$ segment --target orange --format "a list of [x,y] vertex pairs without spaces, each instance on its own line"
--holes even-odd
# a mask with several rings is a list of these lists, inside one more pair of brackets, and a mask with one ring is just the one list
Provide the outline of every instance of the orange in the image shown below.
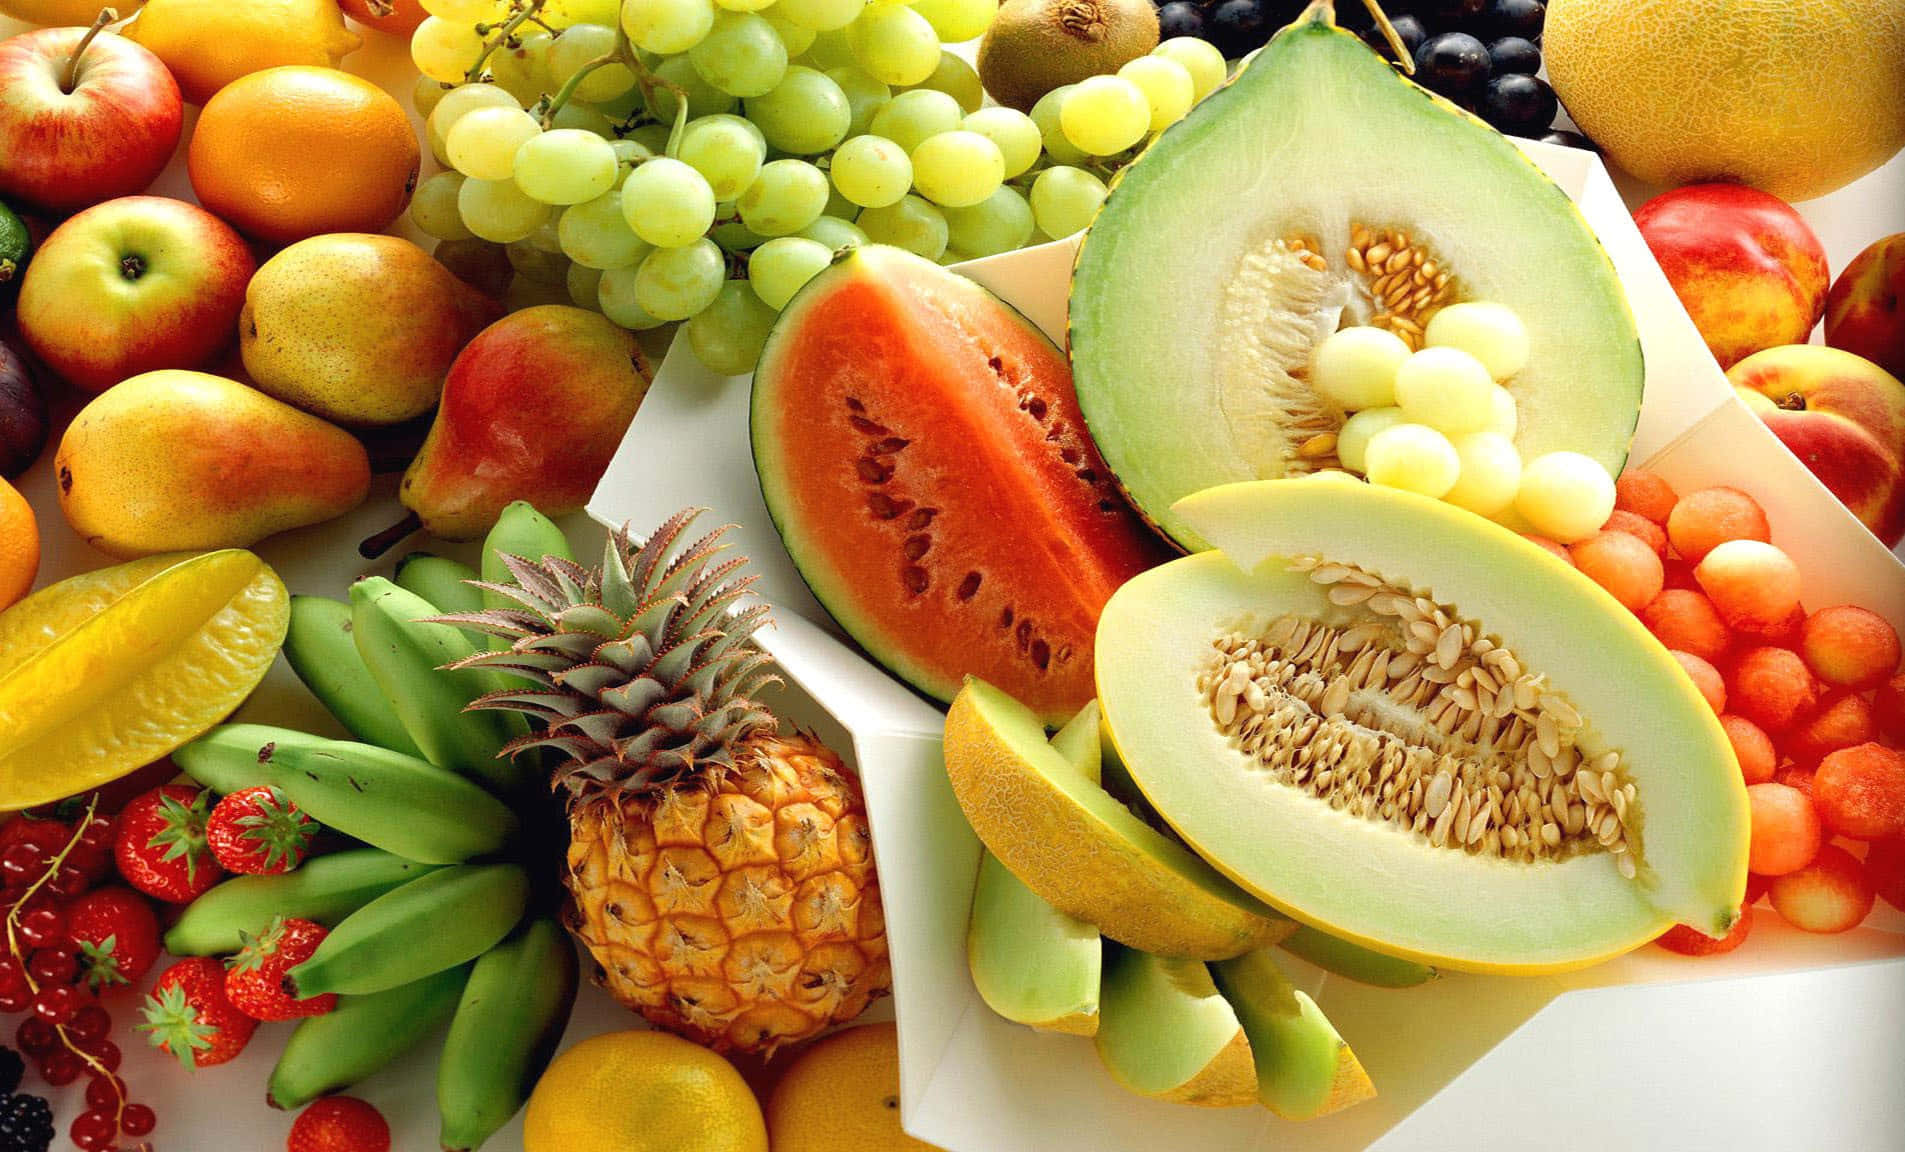
[[256,72],[233,81],[205,104],[188,151],[188,169],[195,192],[204,207],[253,238],[286,244],[327,232],[381,232],[404,211],[419,174],[419,141],[403,108],[388,93],[360,77],[324,67],[286,66]]
[[766,1108],[770,1145],[775,1152],[831,1152],[840,1148],[858,1152],[934,1152],[934,1147],[907,1135],[901,1127],[899,1107],[899,1061],[896,1027],[889,1023],[859,1026],[836,1033],[815,1043],[789,1065],[770,1095]]
[[427,16],[419,0],[339,0],[345,14],[361,23],[392,35],[408,38]]
[[4,479],[0,479],[0,610],[4,610],[24,597],[30,589],[37,573],[40,556],[39,536],[35,517],[25,498]]

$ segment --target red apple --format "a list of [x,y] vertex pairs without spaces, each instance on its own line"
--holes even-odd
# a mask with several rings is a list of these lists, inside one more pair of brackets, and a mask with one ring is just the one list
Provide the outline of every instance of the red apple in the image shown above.
[[1882,238],[1866,248],[1846,266],[1828,294],[1824,319],[1826,343],[1871,361],[1896,377],[1905,377],[1905,232]]
[[1830,280],[1827,259],[1820,241],[1801,217],[1786,203],[1764,192],[1735,184],[1703,184],[1680,188],[1651,199],[1634,214],[1636,225],[1722,369],[1763,348],[1804,342],[1821,316]]
[[1905,537],[1905,384],[1871,362],[1842,350],[1817,345],[1792,345],[1768,349],[1750,356],[1729,368],[1728,377],[1738,389],[1764,394],[1777,410],[1760,412],[1761,419],[1856,516],[1891,548]]
[[70,218],[47,239],[28,268],[16,307],[21,333],[46,366],[81,389],[99,392],[133,375],[165,368],[191,369],[207,363],[236,338],[236,324],[256,262],[237,232],[193,203],[158,197],[136,196],[107,201]]
[[68,211],[143,191],[158,175],[174,152],[181,135],[182,105],[179,87],[155,54],[129,39],[93,28],[45,28],[0,42],[0,196],[12,196],[59,211]]

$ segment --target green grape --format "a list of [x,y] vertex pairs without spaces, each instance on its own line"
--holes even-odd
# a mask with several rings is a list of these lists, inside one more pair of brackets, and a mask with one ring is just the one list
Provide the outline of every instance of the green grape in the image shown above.
[[737,117],[721,115],[690,121],[683,133],[677,157],[692,167],[706,179],[717,202],[735,200],[757,176],[765,157],[765,147],[750,130],[751,125]]
[[1455,485],[1460,476],[1460,459],[1447,438],[1439,431],[1420,424],[1400,423],[1378,432],[1368,443],[1364,451],[1367,477],[1373,484],[1400,489],[1439,499]]
[[621,196],[612,191],[585,203],[566,208],[558,222],[558,241],[564,254],[579,265],[600,270],[631,266],[643,259],[652,246],[634,234],[621,209]]
[[654,155],[649,149],[636,140],[623,138],[610,141],[610,145],[617,158],[617,173],[614,187],[619,189],[628,175],[634,168]]
[[548,254],[567,257],[562,251],[557,220],[561,213],[552,212],[549,217],[533,232],[520,242]]
[[519,149],[514,162],[514,177],[520,187],[532,197],[552,205],[572,205],[591,200],[611,190],[617,177],[618,158],[608,141],[595,134],[577,129],[554,129],[530,138]]
[[910,153],[928,138],[958,129],[963,113],[955,99],[947,94],[928,89],[916,89],[897,93],[876,112],[869,125],[869,132],[892,141]]
[[446,95],[454,89],[428,76],[420,74],[413,85],[412,98],[413,104],[420,115],[428,118]]
[[976,133],[956,130],[931,137],[919,145],[911,155],[915,186],[922,195],[943,207],[967,207],[983,201],[1002,185],[1004,164],[1001,152],[991,140]]
[[779,0],[774,9],[791,22],[819,33],[845,29],[865,8],[864,0]]
[[666,55],[673,55],[689,51],[711,31],[715,18],[715,8],[710,0],[624,0],[620,13],[621,26],[634,45],[646,51]]
[[769,237],[792,234],[805,227],[824,212],[828,201],[829,183],[826,175],[813,165],[801,160],[783,159],[767,163],[736,203],[744,224],[755,233]]
[[870,242],[865,233],[855,224],[850,221],[831,215],[823,215],[794,235],[815,241],[827,247],[830,252],[836,252],[845,247],[863,245]]
[[688,54],[694,68],[704,81],[722,91],[743,98],[763,95],[774,88],[784,76],[787,65],[787,49],[771,26],[761,17],[752,13],[724,11],[717,16],[714,27]]
[[932,74],[918,84],[909,86],[907,90],[926,89],[942,92],[955,98],[963,113],[972,113],[984,104],[985,95],[980,76],[966,60],[950,52],[942,51],[939,62]]
[[[653,156],[661,156],[665,154],[671,134],[671,128],[666,124],[644,124],[628,132],[625,138],[642,146]],[[693,111],[691,103],[690,113],[692,117]]]
[[785,236],[770,240],[753,251],[748,263],[748,276],[756,295],[774,312],[780,311],[802,286],[830,264],[834,250],[814,240],[795,236]]
[[1360,475],[1367,471],[1366,453],[1368,445],[1375,435],[1388,428],[1409,422],[1399,407],[1366,408],[1351,415],[1338,432],[1337,458],[1346,470]]
[[1085,160],[1088,155],[1071,143],[1064,135],[1060,119],[1063,104],[1076,85],[1064,85],[1045,94],[1034,105],[1029,115],[1040,131],[1045,153],[1053,163],[1064,165],[1074,165]]
[[1042,171],[1034,181],[1029,199],[1040,231],[1054,239],[1070,236],[1088,226],[1108,194],[1105,184],[1089,172],[1069,166],[1057,166]]
[[1034,230],[1033,212],[1027,200],[1014,188],[1002,185],[985,200],[975,205],[947,209],[944,214],[948,225],[950,245],[969,257],[989,256],[1022,248],[1030,241]]
[[639,119],[646,119],[647,96],[638,84],[620,95],[594,104],[592,107],[614,125],[618,126],[627,124]]
[[484,45],[482,37],[475,32],[473,22],[454,22],[433,16],[425,19],[412,34],[410,49],[413,62],[424,76],[442,83],[462,83],[468,70],[482,53]]
[[645,241],[659,248],[679,248],[693,244],[707,232],[715,215],[715,198],[707,180],[691,166],[673,158],[657,157],[642,164],[627,176],[620,194],[622,209],[633,231]]
[[869,241],[904,248],[928,259],[937,260],[948,246],[949,234],[947,222],[940,210],[920,196],[908,195],[893,205],[864,210],[856,222]]
[[1060,111],[1060,126],[1066,138],[1077,148],[1090,155],[1111,155],[1130,147],[1143,138],[1150,124],[1151,112],[1143,93],[1131,82],[1120,77],[1097,75],[1079,82],[1067,96]]
[[472,23],[488,20],[499,12],[502,6],[497,0],[421,0],[420,6],[428,15],[450,21]]
[[639,271],[638,265],[604,271],[597,285],[597,303],[605,316],[620,327],[636,331],[650,330],[666,323],[642,309],[636,299],[635,288]]
[[475,83],[454,88],[444,95],[426,121],[426,133],[433,156],[444,166],[450,166],[445,140],[448,130],[467,113],[482,107],[520,108],[514,97],[494,84]]
[[911,6],[928,21],[940,41],[947,44],[964,42],[983,35],[992,23],[998,7],[998,0],[919,0]]
[[839,193],[857,206],[882,207],[896,202],[912,188],[914,169],[908,154],[895,142],[876,135],[862,135],[846,140],[834,153],[831,162],[831,178]]
[[551,120],[551,129],[574,129],[590,133],[606,141],[614,139],[616,131],[614,123],[594,106],[577,101],[571,101],[555,112]]
[[700,76],[688,56],[674,56],[663,61],[653,69],[654,77],[667,83],[655,85],[646,109],[659,123],[662,145],[655,149],[657,156],[665,151],[666,137],[674,122],[676,109],[676,94],[668,85],[673,85],[686,94],[689,119],[729,112],[739,104],[735,97],[713,86]]
[[855,61],[871,75],[887,84],[901,86],[917,84],[927,79],[938,65],[941,51],[938,37],[924,17],[907,6],[867,7],[848,27],[848,39]]
[[574,305],[592,311],[600,312],[599,287],[604,271],[579,264],[571,264],[567,272],[566,285],[570,298]]
[[1514,502],[1518,491],[1522,467],[1518,450],[1509,438],[1493,432],[1485,431],[1458,436],[1451,441],[1460,462],[1458,482],[1442,497],[1446,501],[1486,517],[1495,516]]
[[874,116],[891,99],[892,91],[888,86],[875,79],[856,66],[850,65],[827,70],[824,75],[835,82],[847,99],[850,111],[849,136],[856,136],[868,132]]
[[453,167],[467,176],[481,180],[507,180],[513,175],[516,155],[522,145],[543,132],[537,119],[520,108],[490,106],[471,109],[456,120],[445,134],[445,151]]
[[966,131],[976,133],[992,141],[1000,150],[1004,164],[1004,178],[1011,179],[1027,171],[1036,163],[1043,148],[1043,140],[1037,124],[1025,113],[1008,107],[996,106],[969,113],[958,126]]
[[1410,355],[1409,346],[1389,330],[1370,326],[1350,326],[1330,334],[1313,350],[1309,380],[1318,393],[1337,406],[1352,411],[1396,405],[1395,381],[1397,370]]
[[546,31],[521,36],[517,47],[500,49],[489,58],[487,71],[494,83],[508,91],[525,107],[532,105],[546,92],[553,89],[548,72],[549,56],[555,39]]
[[782,152],[794,155],[812,155],[832,149],[844,139],[853,119],[850,103],[839,85],[822,73],[803,66],[789,66],[780,83],[767,93],[746,101],[746,114],[763,132],[769,145]]
[[1187,114],[1195,100],[1195,87],[1190,73],[1178,62],[1162,56],[1150,55],[1133,59],[1119,69],[1117,75],[1136,87],[1149,107],[1149,132],[1158,133]]
[[766,242],[768,238],[754,232],[738,219],[734,203],[717,205],[717,218],[722,221],[714,226],[709,235],[724,251],[738,254],[748,252]]
[[756,12],[766,8],[773,4],[776,0],[714,0],[718,7],[729,11],[744,12]]
[[512,278],[505,292],[504,302],[506,310],[513,312],[535,307],[553,305],[572,306],[565,281],[550,282],[519,274]]
[[1209,42],[1199,38],[1184,36],[1165,40],[1153,50],[1153,55],[1173,60],[1185,68],[1193,80],[1193,101],[1200,101],[1225,81],[1228,71],[1222,52]]
[[524,194],[511,179],[493,180],[467,179],[459,190],[458,207],[465,224],[474,235],[493,243],[509,243],[528,237],[549,218],[551,207]]
[[612,26],[617,22],[622,0],[548,0],[538,15],[543,22],[564,29],[583,24],[591,24]]
[[683,247],[654,249],[638,266],[634,288],[635,302],[647,313],[664,321],[684,320],[702,311],[713,302],[725,278],[725,258],[714,243],[705,237]]
[[1558,451],[1539,456],[1524,465],[1513,505],[1538,533],[1563,544],[1575,543],[1597,533],[1613,511],[1616,495],[1614,481],[1603,466],[1591,457],[1568,451]]
[[765,14],[763,18],[771,25],[786,47],[790,60],[806,52],[818,34],[814,31],[787,20],[778,7]]
[[[804,54],[806,58],[803,62],[808,66],[825,71],[840,67],[857,65],[846,30],[847,25],[843,24],[833,30],[819,29]],[[864,7],[862,0],[852,0],[853,15],[857,15]],[[773,10],[791,15],[787,3],[782,2]]]
[[466,177],[453,171],[444,171],[435,174],[421,182],[415,190],[409,208],[410,219],[424,233],[440,240],[466,239],[474,235],[461,220],[457,200]]
[[[556,87],[563,86],[586,65],[615,51],[618,35],[616,28],[595,24],[581,23],[567,27],[555,39],[549,54],[549,78]],[[627,66],[618,62],[595,68],[580,82],[573,95],[574,99],[594,103],[620,96],[636,85],[636,76]]]
[[1504,305],[1483,301],[1470,301],[1447,306],[1436,311],[1424,333],[1425,347],[1446,346],[1462,350],[1481,362],[1496,381],[1508,379],[1525,367],[1529,354],[1529,338],[1525,327],[1517,315]]
[[830,182],[827,206],[823,210],[823,215],[849,221],[853,220],[861,210],[860,206],[847,199]]
[[752,372],[773,326],[776,313],[760,301],[744,281],[728,280],[722,284],[713,302],[685,325],[690,346],[703,365],[720,376],[739,376]]
[[512,267],[517,274],[550,283],[565,283],[570,262],[562,253],[546,251],[526,238],[506,245],[505,250]]
[[1427,425],[1448,436],[1488,428],[1495,415],[1494,392],[1498,389],[1483,364],[1468,353],[1452,347],[1426,348],[1410,355],[1397,366],[1393,384],[1395,400],[1412,421]]

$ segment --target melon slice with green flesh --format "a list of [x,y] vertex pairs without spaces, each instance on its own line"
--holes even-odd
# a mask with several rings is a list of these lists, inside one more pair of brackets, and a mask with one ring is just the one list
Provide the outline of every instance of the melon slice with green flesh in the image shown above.
[[1218,991],[1204,962],[1163,958],[1108,944],[1102,998],[1103,1019],[1096,1036],[1096,1048],[1105,1067],[1122,1086],[1142,1095],[1205,1107],[1240,1107],[1258,1101],[1258,1083],[1251,1047],[1232,1007]]
[[1425,964],[1380,953],[1328,934],[1306,924],[1300,926],[1278,945],[1286,951],[1334,975],[1372,986],[1392,988],[1412,987],[1434,980],[1440,975],[1436,969]]
[[[1577,968],[1637,947],[1678,921],[1720,938],[1737,919],[1746,876],[1747,799],[1724,732],[1678,664],[1635,618],[1583,575],[1517,535],[1451,506],[1336,475],[1225,486],[1182,501],[1179,512],[1221,551],[1185,558],[1132,580],[1109,603],[1099,630],[1098,697],[1111,738],[1148,801],[1188,844],[1242,887],[1297,919],[1363,947],[1445,968],[1529,973]],[[1475,667],[1506,691],[1481,715]]]
[[984,681],[969,679],[949,710],[944,741],[945,763],[955,796],[985,847],[1040,898],[1115,940],[1154,954],[1208,959],[1232,956],[1283,937],[1292,925],[1237,888],[1190,851],[1144,823],[1077,770],[1049,743],[1036,716],[1024,705]]
[[1293,987],[1267,948],[1211,965],[1214,981],[1241,1021],[1255,1060],[1259,1100],[1284,1119],[1305,1120],[1327,1115],[1375,1097],[1377,1091],[1355,1055],[1311,998]]
[[1091,699],[1092,640],[1098,611],[1125,578],[1166,558],[1164,548],[1125,505],[1083,427],[1064,354],[1027,320],[974,282],[897,248],[867,246],[850,250],[809,282],[781,313],[760,359],[753,385],[751,435],[764,501],[796,565],[821,604],[877,661],[930,697],[949,702],[967,673],[998,683],[1055,725]]
[[[1206,541],[1171,505],[1182,496],[1222,483],[1299,474],[1334,465],[1332,434],[1345,418],[1307,383],[1311,350],[1341,324],[1380,322],[1404,334],[1445,303],[1481,299],[1508,305],[1526,325],[1532,345],[1527,365],[1506,384],[1520,406],[1517,444],[1525,458],[1562,448],[1587,454],[1618,475],[1637,422],[1644,375],[1636,325],[1611,263],[1574,203],[1505,136],[1406,79],[1359,38],[1330,24],[1327,6],[1315,6],[1124,169],[1078,252],[1070,301],[1070,346],[1078,397],[1095,442],[1138,509],[1190,550]],[[1351,247],[1385,262],[1420,257],[1437,271],[1393,307],[1373,305],[1368,291],[1381,284],[1385,302],[1400,283],[1351,266]]]

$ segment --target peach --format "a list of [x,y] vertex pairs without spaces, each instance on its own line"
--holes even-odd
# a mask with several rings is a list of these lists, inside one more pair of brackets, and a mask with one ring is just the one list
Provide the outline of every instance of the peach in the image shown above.
[[1874,707],[1879,731],[1884,739],[1895,744],[1905,744],[1905,672],[1899,672],[1881,684],[1874,697]]
[[1719,720],[1728,738],[1745,782],[1749,785],[1773,781],[1777,765],[1777,754],[1771,739],[1756,725],[1744,717],[1728,713],[1719,716]]
[[1681,651],[1673,650],[1669,653],[1678,661],[1716,716],[1724,713],[1726,701],[1726,687],[1722,676],[1713,665],[1700,657]]
[[1815,765],[1832,753],[1876,740],[1877,729],[1872,706],[1864,697],[1855,693],[1840,693],[1826,698],[1818,711],[1786,736],[1782,743],[1782,750],[1800,765]]
[[1665,530],[1660,524],[1634,512],[1617,508],[1602,527],[1602,532],[1619,532],[1635,537],[1648,545],[1664,563],[1668,554],[1668,540]]
[[1895,837],[1872,845],[1865,859],[1867,877],[1872,883],[1878,896],[1897,909],[1905,912],[1905,837]]
[[1772,628],[1789,619],[1800,603],[1801,579],[1798,567],[1784,551],[1769,543],[1747,539],[1735,539],[1717,545],[1697,565],[1694,576],[1730,628],[1756,630]]
[[1905,376],[1905,233],[1897,233],[1873,242],[1846,265],[1827,294],[1824,316],[1825,343],[1870,360],[1895,376]]
[[1616,480],[1616,509],[1633,513],[1659,525],[1664,525],[1678,499],[1676,492],[1668,482],[1657,474],[1642,468],[1626,468]]
[[1721,486],[1699,490],[1682,498],[1669,516],[1666,526],[1671,544],[1681,558],[1697,566],[1713,548],[1728,541],[1743,539],[1770,542],[1770,528],[1763,510],[1753,497],[1739,489]]
[[1731,687],[1736,711],[1752,720],[1771,735],[1778,736],[1812,714],[1818,706],[1821,689],[1798,655],[1790,650],[1776,647],[1756,647],[1743,654],[1735,667]]
[[1686,925],[1677,924],[1656,939],[1655,943],[1667,950],[1682,955],[1696,957],[1718,955],[1733,951],[1744,942],[1751,930],[1753,918],[1750,904],[1742,907],[1740,916],[1726,936],[1716,940]]
[[1861,862],[1844,849],[1834,845],[1826,845],[1807,867],[1775,877],[1769,885],[1768,894],[1775,910],[1790,924],[1804,931],[1829,934],[1847,931],[1861,923],[1873,908],[1875,892]]
[[1814,859],[1825,839],[1821,820],[1812,800],[1800,790],[1776,782],[1748,785],[1751,832],[1749,851],[1749,871],[1763,876],[1776,877],[1802,868]]
[[1727,374],[1736,386],[1762,392],[1774,401],[1778,411],[1761,413],[1761,419],[1837,498],[1891,548],[1905,537],[1905,384],[1872,362],[1836,348],[1800,344],[1766,349],[1734,365]]
[[1867,743],[1833,752],[1822,760],[1814,777],[1813,798],[1825,826],[1835,834],[1858,840],[1882,840],[1905,833],[1905,755],[1876,743]]
[[1634,213],[1635,224],[1722,369],[1763,348],[1805,341],[1823,312],[1831,279],[1822,243],[1795,210],[1775,196],[1738,184],[1697,184],[1676,189],[1651,199]]
[[1665,646],[1697,656],[1713,664],[1723,662],[1731,643],[1731,634],[1718,612],[1703,592],[1691,589],[1670,588],[1663,591],[1640,612],[1642,622]]
[[1630,611],[1639,612],[1662,592],[1664,569],[1661,559],[1645,542],[1629,534],[1604,531],[1568,547],[1576,566]]
[[1838,605],[1816,611],[1805,620],[1799,636],[1799,652],[1809,668],[1823,683],[1860,691],[1880,686],[1898,667],[1901,656],[1900,637],[1890,623],[1878,614],[1854,605]]

